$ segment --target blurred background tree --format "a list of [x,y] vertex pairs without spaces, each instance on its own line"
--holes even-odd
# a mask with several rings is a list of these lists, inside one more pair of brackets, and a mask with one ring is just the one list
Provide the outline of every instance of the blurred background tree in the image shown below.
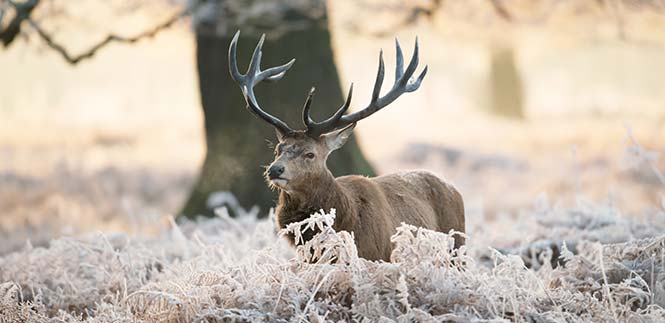
[[490,75],[490,93],[489,97],[490,107],[490,112],[500,116],[519,118],[524,118],[523,94],[521,78],[515,62],[513,49],[509,47],[505,47],[498,45],[491,50]]

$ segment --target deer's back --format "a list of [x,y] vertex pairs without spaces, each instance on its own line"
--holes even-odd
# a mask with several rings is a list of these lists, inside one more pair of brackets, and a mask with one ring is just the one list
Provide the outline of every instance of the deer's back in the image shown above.
[[[464,233],[464,209],[461,195],[452,185],[448,184],[430,172],[424,171],[410,171],[390,174],[372,178],[353,176],[339,177],[338,181],[353,197],[360,221],[356,224],[357,228],[353,229],[358,240],[359,252],[363,257],[363,249],[366,244],[361,241],[361,237],[357,231],[364,232],[371,230],[372,239],[380,239],[384,245],[376,251],[384,254],[377,258],[388,260],[391,247],[389,239],[401,222],[437,231],[446,232],[453,229]],[[373,223],[373,228],[362,227],[364,217],[367,222]],[[463,239],[456,237],[456,245],[463,245]],[[367,241],[367,244],[375,244],[380,240]]]
[[451,229],[464,232],[464,209],[461,195],[454,187],[429,171],[415,171],[401,172],[377,177],[373,179],[383,190],[394,212],[393,216],[403,222],[436,230],[447,232]]

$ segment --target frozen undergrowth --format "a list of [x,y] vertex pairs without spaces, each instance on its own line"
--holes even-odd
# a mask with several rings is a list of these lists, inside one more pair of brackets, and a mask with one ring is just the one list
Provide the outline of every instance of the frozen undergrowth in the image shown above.
[[391,263],[377,263],[358,258],[351,234],[330,229],[335,214],[320,213],[286,230],[317,226],[322,233],[294,251],[279,237],[272,220],[232,219],[223,211],[214,219],[184,223],[155,238],[122,235],[110,236],[98,235],[80,239],[64,238],[53,240],[47,248],[30,248],[0,258],[0,316],[4,321],[139,322],[301,321],[305,322],[340,321],[528,321],[537,322],[566,321],[617,321],[652,322],[665,320],[665,235],[665,210],[659,209],[640,220],[624,217],[609,208],[587,206],[557,211],[541,204],[523,218],[515,232],[502,232],[515,240],[513,245],[488,247],[491,226],[471,234],[465,247],[459,251],[452,251],[453,240],[449,235],[403,225],[392,238],[395,245]]
[[[331,321],[404,322],[450,321],[605,322],[610,321],[659,322],[665,319],[665,203],[641,214],[623,215],[609,202],[599,206],[579,198],[574,208],[552,207],[544,196],[537,200],[534,207],[514,217],[499,217],[490,222],[477,214],[469,214],[467,245],[456,251],[452,251],[453,239],[448,235],[403,224],[392,238],[395,246],[390,263],[371,262],[358,258],[352,235],[330,229],[336,213],[319,213],[278,233],[272,218],[258,221],[249,216],[232,220],[222,208],[217,218],[172,225],[170,229],[154,239],[139,235],[95,235],[79,239],[63,238],[52,240],[47,247],[33,247],[27,244],[23,250],[3,256],[0,262],[0,322],[226,322],[230,321],[313,322]],[[294,251],[279,235],[291,232],[297,239],[302,229],[322,232]],[[645,160],[643,150],[634,150],[640,164]]]

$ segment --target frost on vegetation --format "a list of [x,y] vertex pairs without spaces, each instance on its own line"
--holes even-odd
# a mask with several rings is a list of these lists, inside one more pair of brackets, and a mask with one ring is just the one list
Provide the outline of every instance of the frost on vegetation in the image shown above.
[[[47,247],[29,248],[0,258],[0,321],[13,322],[260,322],[322,322],[326,321],[397,322],[483,321],[584,322],[617,321],[654,322],[665,320],[665,235],[665,213],[647,226],[596,206],[588,205],[583,208],[557,211],[544,206],[530,214],[529,234],[514,235],[522,248],[489,248],[475,242],[474,231],[467,237],[468,245],[455,251],[453,235],[405,225],[400,226],[392,239],[394,247],[390,263],[368,261],[358,257],[352,233],[333,231],[335,212],[320,212],[277,233],[274,219],[232,218],[221,208],[216,218],[182,223],[154,238],[123,235],[55,239]],[[546,239],[537,263],[522,251]],[[294,251],[280,235],[293,235],[298,244]],[[310,240],[304,241],[309,231],[317,234]]]
[[656,163],[659,158],[659,153],[654,151],[650,151],[640,144],[634,135],[632,129],[626,125],[628,144],[624,152],[623,163],[627,169],[631,169],[636,172],[637,176],[651,182],[657,182],[658,184],[665,185],[665,176],[656,165]]

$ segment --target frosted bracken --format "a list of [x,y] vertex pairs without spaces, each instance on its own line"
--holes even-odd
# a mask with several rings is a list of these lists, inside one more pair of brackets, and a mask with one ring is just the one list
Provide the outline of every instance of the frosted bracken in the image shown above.
[[517,247],[486,246],[489,234],[469,235],[468,245],[457,251],[452,250],[453,236],[402,224],[392,239],[395,246],[390,263],[371,262],[358,258],[352,234],[330,229],[336,213],[322,211],[304,222],[290,225],[282,234],[307,229],[318,229],[321,233],[294,250],[276,232],[273,218],[258,220],[247,217],[232,220],[222,208],[217,218],[174,225],[157,238],[122,235],[55,239],[45,248],[29,247],[0,259],[0,313],[3,322],[226,322],[230,321],[313,322],[335,321],[398,322],[482,321],[585,322],[613,321],[654,322],[665,320],[665,235],[665,210],[657,209],[641,220],[636,217],[623,217],[611,208],[585,205],[572,209],[558,210],[542,205],[518,219],[528,227],[524,234],[503,231],[518,240]]

